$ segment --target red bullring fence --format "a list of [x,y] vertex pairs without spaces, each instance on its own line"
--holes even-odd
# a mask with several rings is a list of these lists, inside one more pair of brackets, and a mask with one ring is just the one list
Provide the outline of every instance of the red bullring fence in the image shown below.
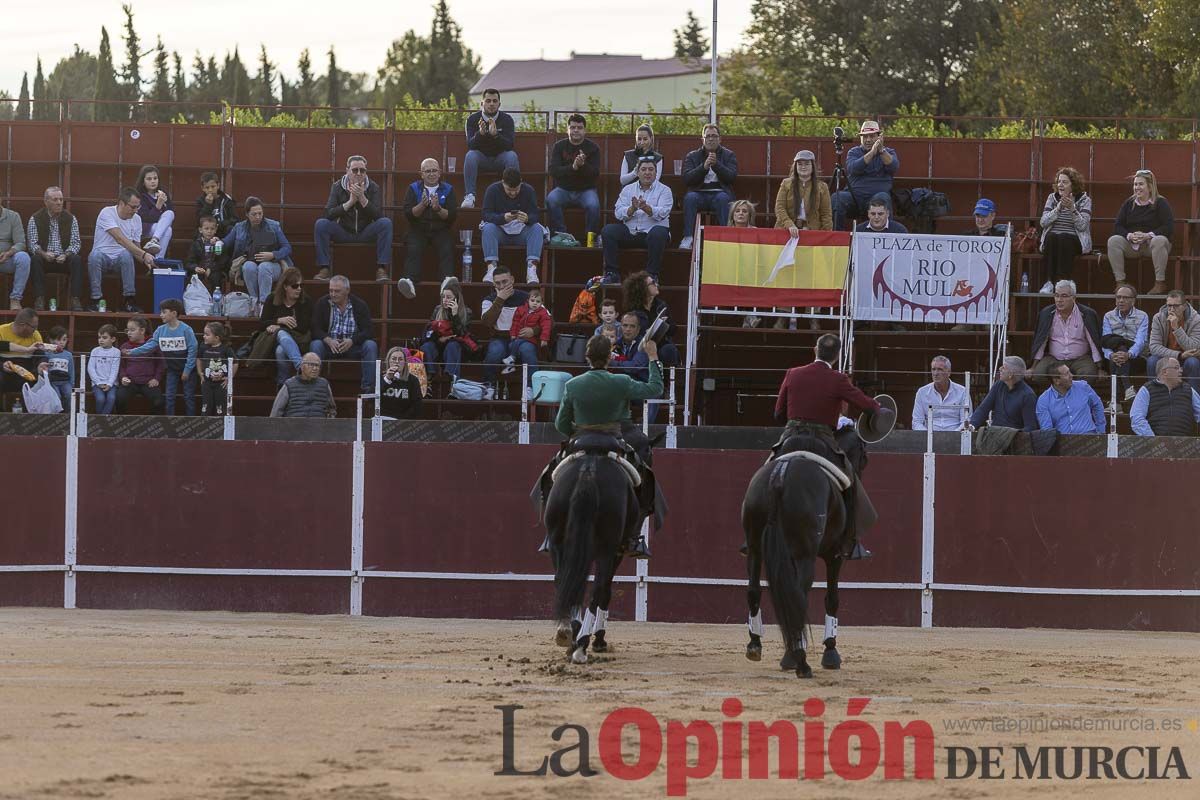
[[[534,551],[543,534],[527,498],[532,482],[555,448],[548,445],[369,442],[344,443],[27,437],[5,439],[7,507],[0,537],[0,604],[115,609],[139,608],[496,618],[550,618],[552,579],[545,556]],[[1200,546],[1184,504],[1158,504],[1153,497],[1189,497],[1191,475],[1165,460],[961,456],[875,453],[865,479],[882,519],[866,539],[876,557],[851,564],[843,571],[842,622],[849,624],[1200,630]],[[666,449],[656,454],[656,468],[672,505],[666,528],[654,534],[654,560],[623,564],[612,609],[614,619],[730,623],[746,620],[740,503],[748,480],[764,459],[759,451]],[[821,583],[811,597],[816,615],[822,605]]]

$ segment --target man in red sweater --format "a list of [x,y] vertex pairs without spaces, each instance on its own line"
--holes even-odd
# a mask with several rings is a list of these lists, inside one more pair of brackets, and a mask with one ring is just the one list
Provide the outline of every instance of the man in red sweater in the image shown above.
[[777,455],[785,441],[798,433],[811,434],[823,442],[840,458],[842,468],[851,479],[852,485],[844,494],[849,528],[845,558],[851,560],[868,557],[870,553],[858,543],[858,532],[867,528],[875,521],[874,510],[851,463],[837,443],[834,435],[843,402],[852,408],[869,413],[875,430],[889,431],[895,420],[895,410],[883,407],[856,387],[849,377],[835,368],[841,345],[838,336],[827,334],[820,337],[815,348],[816,359],[813,363],[788,370],[779,390],[775,413],[776,421],[786,422],[786,427],[773,451]]

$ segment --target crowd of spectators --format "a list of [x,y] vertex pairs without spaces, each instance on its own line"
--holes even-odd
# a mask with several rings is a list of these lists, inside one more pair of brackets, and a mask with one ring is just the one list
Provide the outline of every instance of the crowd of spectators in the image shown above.
[[[562,211],[573,207],[583,209],[583,237],[601,244],[603,268],[599,287],[622,285],[621,304],[604,304],[595,330],[614,338],[614,364],[640,376],[636,345],[654,319],[667,313],[657,288],[676,197],[662,181],[664,162],[649,124],[636,129],[633,148],[623,154],[612,222],[601,227],[599,147],[587,137],[587,119],[578,112],[567,117],[567,135],[552,148],[547,171],[555,186],[540,204],[534,187],[522,179],[512,116],[500,109],[500,93],[489,88],[466,124],[465,190],[461,202],[434,157],[422,160],[418,178],[405,188],[402,212],[407,228],[405,268],[396,286],[405,299],[415,298],[424,254],[432,250],[442,282],[438,301],[419,347],[428,374],[460,379],[463,360],[481,359],[486,384],[523,363],[534,370],[551,357],[552,316],[537,288],[543,248],[557,236],[572,239]],[[1138,169],[1107,242],[1107,257],[1117,284],[1114,309],[1101,316],[1075,299],[1075,258],[1092,251],[1092,201],[1077,170],[1066,165],[1057,171],[1041,217],[1039,246],[1047,279],[1039,291],[1055,299],[1037,317],[1028,375],[1007,364],[981,407],[1009,414],[1025,428],[1079,415],[1040,413],[1052,400],[1079,397],[1104,370],[1118,376],[1123,402],[1158,402],[1159,391],[1146,392],[1178,371],[1187,388],[1200,389],[1200,317],[1176,290],[1152,316],[1136,307],[1137,290],[1126,282],[1125,260],[1148,254],[1155,271],[1153,294],[1164,294],[1174,215],[1150,170]],[[104,273],[119,272],[127,319],[125,343],[114,326],[105,326],[87,370],[100,413],[122,412],[136,395],[170,415],[182,393],[187,414],[195,413],[197,387],[204,399],[200,412],[223,411],[216,388],[230,376],[196,364],[198,349],[211,367],[217,350],[229,353],[228,330],[206,328],[200,340],[169,303],[159,308],[162,324],[152,332],[136,304],[135,277],[168,252],[177,215],[157,167],[145,165],[134,183],[98,214],[91,249],[84,262],[79,221],[66,210],[61,188],[47,187],[42,208],[24,224],[16,212],[0,205],[0,272],[11,274],[10,310],[22,310],[27,288],[32,287],[34,313],[45,308],[45,273],[68,276],[70,310],[100,310]],[[282,226],[254,196],[239,207],[214,172],[203,173],[195,206],[196,231],[184,263],[212,289],[243,284],[261,324],[253,342],[255,355],[276,361],[277,386],[312,385],[305,365],[340,359],[362,362],[361,389],[375,391],[375,362],[380,353],[367,303],[351,293],[348,279],[332,275],[332,245],[353,241],[376,246],[376,281],[390,281],[393,225],[364,156],[348,157],[345,174],[331,185],[323,216],[314,225],[316,279],[329,281],[329,293],[314,303],[306,295]],[[811,150],[799,150],[774,199],[774,226],[794,236],[807,229],[907,233],[893,215],[893,184],[900,160],[877,122],[865,121],[846,159],[847,188],[831,194]],[[703,125],[700,145],[675,166],[684,188],[682,249],[693,246],[696,214],[707,211],[717,224],[754,227],[755,205],[736,196],[738,156],[722,142],[718,124]],[[913,428],[958,429],[981,424],[964,387],[949,380],[949,359],[940,355],[931,366],[933,381],[920,389],[913,410]],[[478,208],[487,293],[474,320],[454,271],[454,236],[461,209]],[[74,385],[75,363],[61,334],[33,346],[12,332],[0,345],[10,357],[46,360],[58,386]],[[971,235],[1003,235],[992,200],[978,200]],[[388,358],[386,371],[393,403],[409,390],[408,360]],[[499,255],[504,245],[525,250],[524,290]],[[643,250],[644,265],[621,280],[621,251]],[[1026,379],[1046,388],[1033,415],[1026,408]],[[680,363],[670,332],[659,348],[666,365]],[[497,181],[480,185],[480,173],[494,173]],[[83,297],[85,262],[91,297]],[[472,338],[473,323],[487,341]]]

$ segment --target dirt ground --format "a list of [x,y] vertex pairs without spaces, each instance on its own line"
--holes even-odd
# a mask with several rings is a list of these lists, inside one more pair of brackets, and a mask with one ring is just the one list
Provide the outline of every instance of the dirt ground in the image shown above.
[[[667,755],[648,778],[626,782],[607,773],[600,757],[600,724],[622,706],[641,706],[660,722],[704,720],[721,730],[723,699],[736,696],[744,705],[741,722],[789,720],[803,731],[805,699],[824,700],[827,731],[845,719],[848,697],[871,698],[861,718],[881,732],[885,721],[927,720],[935,735],[935,780],[884,780],[882,766],[868,779],[851,782],[830,772],[820,782],[779,779],[774,755],[767,781],[713,777],[687,781],[688,797],[993,798],[1049,793],[1061,797],[1200,797],[1200,636],[1187,634],[868,628],[842,628],[843,669],[803,681],[774,668],[780,653],[774,630],[762,663],[744,659],[745,627],[610,622],[612,652],[584,666],[566,664],[550,623],[190,613],[0,609],[0,798],[213,798],[421,798],[666,797]],[[1159,767],[1175,745],[1192,780],[1055,780],[1014,780],[1013,747],[1018,746],[1160,746]],[[514,714],[514,767],[527,772],[550,753],[579,741],[570,730],[556,743],[550,732],[565,722],[587,728],[593,777],[495,776],[503,765],[502,704],[525,706]],[[1003,780],[947,779],[947,747],[1005,747]],[[1101,730],[1006,731],[1002,725],[1108,726]],[[627,764],[637,759],[635,728],[624,736]],[[577,750],[561,759],[567,770],[579,764]]]

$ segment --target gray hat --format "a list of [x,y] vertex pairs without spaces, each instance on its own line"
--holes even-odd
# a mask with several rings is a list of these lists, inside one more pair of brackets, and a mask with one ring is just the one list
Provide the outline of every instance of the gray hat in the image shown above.
[[800,150],[794,155],[793,161],[806,160],[813,161],[815,164],[816,158],[813,152],[809,150]]

